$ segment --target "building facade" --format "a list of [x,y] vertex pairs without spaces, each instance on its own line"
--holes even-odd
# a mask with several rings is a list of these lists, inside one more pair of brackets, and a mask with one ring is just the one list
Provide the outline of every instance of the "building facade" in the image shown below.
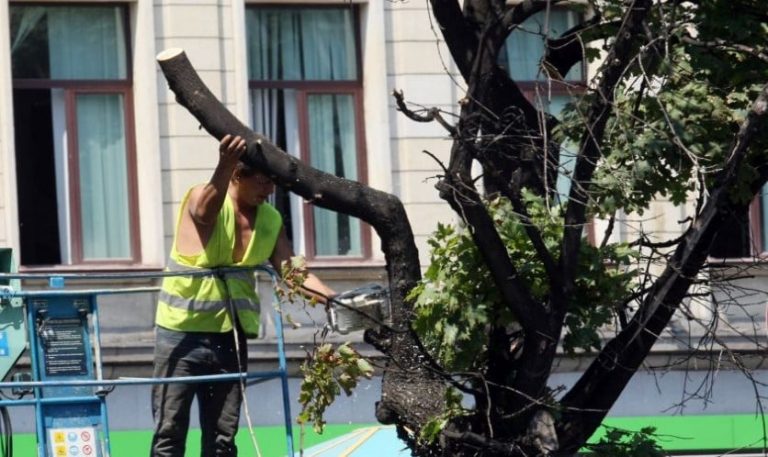
[[[160,272],[164,268],[180,204],[188,187],[208,179],[217,160],[217,143],[173,97],[155,60],[156,54],[168,48],[182,48],[207,86],[239,119],[311,165],[397,195],[408,212],[424,265],[428,261],[427,239],[439,222],[454,222],[455,216],[433,188],[440,166],[428,153],[446,161],[451,144],[447,133],[437,124],[414,123],[397,111],[392,92],[401,89],[408,103],[455,113],[465,88],[425,2],[354,0],[349,2],[220,0],[30,1],[0,2],[0,158],[0,247],[12,247],[22,272]],[[313,270],[340,291],[371,282],[385,283],[384,261],[375,232],[357,220],[316,209],[297,197],[278,191],[274,203],[281,209],[296,252],[305,256]],[[151,362],[155,296],[147,294],[129,297],[108,297],[103,300],[104,356],[114,374],[146,375]],[[566,78],[567,86],[552,86],[544,98],[538,91],[541,35],[521,32],[501,56],[525,91],[556,114],[588,75],[587,68],[575,68]],[[739,225],[722,255],[743,258],[765,250],[762,198],[756,201],[748,223]],[[291,319],[303,327],[287,332],[289,357],[299,361],[325,318],[322,311],[287,305]],[[659,200],[644,219],[660,234],[673,237],[690,211]],[[738,343],[739,332],[763,317],[765,296],[760,295],[732,312],[733,331],[725,335]],[[621,415],[660,415],[670,394],[661,395],[649,404],[630,392],[617,411]],[[274,325],[265,312],[264,338],[250,346],[254,363],[274,360]],[[576,13],[555,9],[549,24],[553,34],[575,24]],[[660,344],[659,354],[685,351],[674,333]],[[627,216],[613,238],[628,239],[636,227],[632,216]],[[768,285],[760,271],[743,280],[761,295]],[[743,413],[743,405],[716,401],[715,413]],[[367,414],[339,413],[338,420],[373,421],[373,407]],[[155,279],[111,280],[109,286],[152,285]],[[560,383],[585,366],[576,362],[564,362]],[[639,377],[639,390],[645,392],[655,383],[653,376]],[[679,331],[696,336],[681,320]],[[606,224],[597,220],[594,230],[599,235]],[[269,296],[269,284],[263,280],[262,295]],[[359,334],[335,338],[360,340]]]

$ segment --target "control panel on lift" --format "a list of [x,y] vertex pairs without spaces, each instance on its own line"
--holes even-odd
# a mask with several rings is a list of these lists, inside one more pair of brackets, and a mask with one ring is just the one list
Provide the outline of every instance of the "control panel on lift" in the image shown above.
[[54,381],[54,386],[38,389],[43,400],[38,419],[45,433],[38,437],[46,451],[44,455],[54,457],[103,457],[106,453],[102,448],[106,411],[103,397],[91,386],[55,385],[55,381],[95,380],[90,318],[95,308],[95,296],[60,294],[52,290],[50,294],[27,298],[28,321],[35,327],[31,344],[35,378],[42,381]]

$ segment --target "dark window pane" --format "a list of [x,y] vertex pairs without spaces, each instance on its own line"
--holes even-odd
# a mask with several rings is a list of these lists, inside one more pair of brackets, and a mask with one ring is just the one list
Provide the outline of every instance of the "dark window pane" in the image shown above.
[[16,162],[21,260],[21,265],[52,265],[61,263],[60,253],[59,230],[53,138],[51,90],[14,90],[14,104]]
[[727,219],[713,241],[710,256],[718,258],[737,258],[750,257],[752,253],[751,247],[750,226],[748,212],[747,210],[742,214],[733,214]]

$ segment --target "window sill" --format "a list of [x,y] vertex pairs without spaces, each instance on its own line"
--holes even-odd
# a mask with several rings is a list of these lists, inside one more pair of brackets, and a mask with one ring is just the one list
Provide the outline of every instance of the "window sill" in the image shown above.
[[307,266],[314,269],[335,268],[382,268],[386,267],[386,261],[375,259],[359,259],[361,258],[351,259],[336,258],[330,259],[320,259],[317,258],[313,259],[307,259]]
[[386,263],[380,260],[363,259],[329,260],[324,259],[322,260],[314,259],[307,261],[307,265],[310,271],[316,274],[324,280],[353,280],[386,281],[387,277],[386,270]]
[[768,252],[766,252],[750,257],[734,257],[730,258],[710,257],[707,258],[707,266],[711,268],[714,267],[718,267],[739,266],[748,265],[763,266],[768,265]]
[[768,278],[768,252],[758,256],[743,258],[707,258],[706,270],[702,270],[702,272],[706,271],[713,280],[731,280],[751,278],[758,278],[763,279]]
[[39,273],[43,274],[48,273],[92,273],[96,272],[100,273],[123,272],[160,272],[164,270],[164,266],[160,265],[124,264],[113,264],[104,263],[100,264],[57,265],[33,266],[19,266],[19,273]]

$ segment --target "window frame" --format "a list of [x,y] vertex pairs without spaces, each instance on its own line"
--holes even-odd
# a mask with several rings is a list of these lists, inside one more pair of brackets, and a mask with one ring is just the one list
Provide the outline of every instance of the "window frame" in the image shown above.
[[[313,89],[305,91],[297,91],[297,110],[300,118],[298,122],[300,144],[305,145],[300,152],[300,158],[304,163],[311,164],[312,147],[309,141],[309,124],[307,99],[310,95],[321,94],[344,95],[352,95],[354,102],[356,115],[355,121],[357,168],[358,183],[367,184],[367,163],[365,149],[364,124],[361,113],[363,112],[362,93],[362,87],[347,91],[329,88],[321,89]],[[313,211],[315,205],[303,204],[302,208],[304,224],[303,230],[305,239],[305,248],[307,252],[307,258],[313,260],[335,261],[362,260],[370,258],[371,254],[371,237],[369,228],[364,222],[360,220],[361,256],[318,256],[315,240],[315,227]]]
[[[117,2],[101,2],[97,3],[77,2],[66,3],[38,2],[23,2],[15,1],[9,3],[9,9],[15,6],[44,6],[49,7],[66,6],[70,7],[109,6],[120,8],[122,12],[126,65],[126,77],[122,79],[67,79],[45,78],[11,78],[12,91],[21,90],[49,90],[60,89],[64,91],[65,104],[64,108],[67,133],[66,148],[67,148],[66,169],[69,176],[66,197],[70,206],[69,217],[70,237],[68,241],[70,246],[71,258],[69,263],[61,263],[60,266],[76,267],[81,266],[135,265],[141,263],[140,217],[138,199],[138,177],[135,129],[135,113],[133,99],[133,56],[130,37],[130,12],[128,4]],[[129,242],[131,254],[128,258],[85,260],[83,253],[82,209],[80,199],[80,173],[78,157],[78,138],[76,108],[76,98],[78,94],[118,94],[123,96],[123,106],[128,194],[128,212],[130,237]],[[49,265],[20,265],[26,269],[45,268]],[[15,149],[14,154],[20,153]]]
[[768,258],[768,251],[764,248],[766,240],[763,239],[763,228],[762,226],[763,218],[761,201],[765,194],[761,191],[754,197],[750,203],[748,211],[751,251],[753,256],[761,258]]
[[[553,97],[558,96],[577,96],[586,92],[587,88],[587,78],[588,66],[586,61],[583,58],[578,64],[581,70],[581,78],[577,80],[570,80],[566,79],[558,80],[548,77],[544,79],[526,80],[513,80],[529,101],[536,106],[536,98],[537,92],[546,94]],[[577,18],[577,22],[584,20],[584,15],[570,8],[566,5],[552,6],[552,11],[560,11],[573,14]],[[545,56],[541,56],[538,63],[539,69],[541,73],[541,60]],[[508,65],[505,69],[512,78]],[[562,75],[564,79],[566,75]]]
[[[248,76],[249,95],[253,90],[293,90],[296,96],[297,126],[300,149],[298,156],[305,163],[311,163],[311,145],[309,139],[309,118],[307,106],[307,96],[318,94],[352,95],[354,102],[357,181],[365,185],[368,181],[367,155],[364,124],[363,77],[360,19],[360,8],[355,4],[348,6],[304,3],[300,4],[256,3],[246,3],[246,9],[274,8],[286,10],[319,9],[352,10],[356,65],[356,78],[347,80],[274,80],[252,79]],[[314,205],[303,201],[298,209],[304,221],[300,230],[305,250],[304,255],[308,261],[316,263],[328,263],[336,265],[366,261],[372,259],[372,239],[370,227],[361,220],[360,231],[361,255],[339,256],[317,255],[314,233],[315,228],[313,211]],[[291,198],[292,204],[297,199]],[[249,107],[249,113],[254,109]]]
[[[575,80],[563,79],[559,80],[548,77],[543,79],[527,80],[518,80],[512,79],[511,70],[508,59],[503,67],[511,79],[531,105],[537,110],[553,116],[548,107],[542,106],[536,96],[540,96],[542,100],[549,102],[556,97],[568,97],[572,100],[585,94],[588,89],[587,77],[588,67],[586,60],[582,59],[578,64],[581,71],[581,79]],[[552,6],[552,11],[561,11],[567,14],[572,14],[576,17],[577,23],[584,20],[584,14],[569,8],[565,5]],[[593,223],[591,219],[584,228],[587,238],[591,240],[595,240]],[[539,73],[541,70],[541,62],[544,57],[543,55],[538,58]],[[511,36],[507,36],[502,50],[505,54],[506,41]],[[554,186],[557,187],[557,181]]]

